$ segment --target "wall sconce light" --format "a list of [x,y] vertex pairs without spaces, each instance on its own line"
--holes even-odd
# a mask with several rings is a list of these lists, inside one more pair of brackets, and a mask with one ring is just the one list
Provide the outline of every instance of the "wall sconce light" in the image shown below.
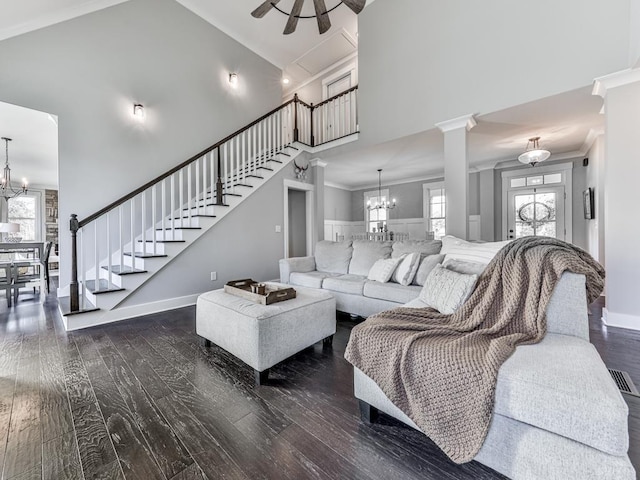
[[237,73],[229,73],[229,80],[228,80],[231,86],[235,88],[238,84],[238,77]]
[[143,121],[145,117],[144,105],[140,104],[134,104],[133,109],[133,114],[135,118],[139,121]]

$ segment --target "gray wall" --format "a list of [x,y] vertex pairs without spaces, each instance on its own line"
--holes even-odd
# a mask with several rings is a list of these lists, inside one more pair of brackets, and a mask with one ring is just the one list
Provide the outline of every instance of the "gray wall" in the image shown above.
[[[374,2],[359,15],[360,122],[361,130],[360,139],[364,146],[432,129],[436,123],[472,113],[483,114],[590,85],[594,78],[629,67],[630,36],[630,0],[540,0],[534,3],[508,0],[486,0],[479,2],[464,0],[395,0]],[[542,29],[544,34],[528,34]]]
[[352,218],[352,192],[350,191],[324,185],[325,204],[325,220],[351,221],[355,219]]
[[[205,234],[162,270],[150,281],[130,296],[122,305],[129,306],[195,294],[222,287],[229,280],[243,278],[252,278],[258,282],[279,278],[278,260],[284,257],[284,233],[275,233],[275,225],[284,225],[284,197],[283,180],[293,178],[292,170],[287,166]],[[211,271],[217,272],[217,281],[210,281]]]
[[306,191],[289,190],[288,197],[289,234],[289,241],[288,245],[289,251],[289,257],[303,257],[307,255],[306,242]]
[[[69,283],[70,243],[67,219],[72,212],[83,218],[212,144],[275,107],[281,100],[281,71],[172,0],[132,0],[125,3],[46,28],[0,42],[0,63],[7,66],[0,77],[0,100],[59,115],[59,164],[61,255],[61,285]],[[143,103],[148,116],[142,125],[131,118],[132,103]],[[230,89],[227,80],[230,71],[239,73],[240,82],[236,90]],[[255,242],[256,235],[247,235]]]

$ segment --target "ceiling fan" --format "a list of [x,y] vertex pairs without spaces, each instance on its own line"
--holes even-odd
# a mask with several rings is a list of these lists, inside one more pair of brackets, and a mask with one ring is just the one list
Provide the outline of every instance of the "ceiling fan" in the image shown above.
[[263,18],[270,10],[275,9],[289,17],[286,25],[283,34],[287,35],[292,33],[296,30],[298,19],[317,18],[319,33],[324,34],[330,29],[331,23],[328,14],[342,4],[344,4],[351,9],[354,13],[359,14],[365,6],[367,0],[343,0],[331,9],[327,10],[325,0],[313,0],[315,11],[315,15],[309,16],[301,16],[302,8],[305,0],[295,0],[292,10],[288,13],[277,6],[280,0],[266,0],[250,14],[256,18]]

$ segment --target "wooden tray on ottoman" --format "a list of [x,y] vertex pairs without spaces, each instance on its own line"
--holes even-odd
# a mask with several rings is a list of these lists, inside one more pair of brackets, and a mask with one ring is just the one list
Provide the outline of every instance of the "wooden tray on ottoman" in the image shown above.
[[259,283],[251,279],[244,279],[240,280],[235,280],[227,282],[224,286],[224,292],[264,305],[267,305],[291,299],[296,298],[296,291],[292,288],[277,288],[272,285],[266,284],[266,290],[264,295],[251,292],[251,285]]

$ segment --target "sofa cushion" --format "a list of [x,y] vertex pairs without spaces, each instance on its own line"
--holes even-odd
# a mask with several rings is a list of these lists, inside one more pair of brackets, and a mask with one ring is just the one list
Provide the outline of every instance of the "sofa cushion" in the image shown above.
[[399,241],[392,244],[392,258],[398,258],[405,254],[412,253],[420,253],[422,259],[426,256],[440,253],[442,242],[439,240],[408,240],[404,241]]
[[389,281],[399,264],[402,260],[402,258],[391,258],[389,259],[381,259],[376,261],[370,270],[367,279],[380,282],[385,283]]
[[421,287],[412,285],[406,286],[395,283],[384,283],[373,281],[367,281],[364,286],[364,297],[372,298],[404,304],[417,298],[421,291]]
[[316,268],[319,272],[326,272],[340,274],[344,274],[348,273],[349,265],[352,256],[353,250],[351,241],[338,242],[326,241],[321,241],[316,244],[315,254]]
[[402,257],[402,260],[392,275],[392,281],[401,285],[410,285],[414,278],[420,264],[420,253],[416,252],[414,253],[406,254]]
[[443,314],[452,314],[465,302],[472,292],[478,279],[478,275],[464,275],[445,268],[441,265],[436,265],[427,278],[425,284],[420,293],[420,299]]
[[290,274],[289,282],[291,285],[295,285],[312,288],[316,288],[318,289],[322,288],[323,279],[334,276],[338,275],[324,272],[319,272],[315,271],[313,272],[294,272]]
[[478,262],[474,262],[462,260],[452,258],[447,260],[442,264],[445,268],[461,274],[470,274],[481,275],[484,271],[488,264]]
[[442,238],[442,248],[440,253],[445,254],[445,262],[451,259],[455,259],[478,262],[488,264],[502,247],[504,247],[509,241],[496,242],[476,243],[469,242],[449,235]]
[[426,257],[422,260],[414,278],[413,283],[415,285],[423,286],[429,274],[433,269],[437,265],[443,262],[444,258],[444,254],[438,254],[434,255],[430,255]]
[[382,259],[390,258],[392,242],[380,242],[361,240],[353,242],[353,253],[347,273],[356,275],[367,276],[371,268],[377,260]]
[[344,275],[326,278],[323,282],[322,288],[326,290],[355,295],[362,295],[365,282],[367,281],[367,278],[359,275],[352,275]]
[[587,341],[573,337],[548,333],[540,343],[533,345],[524,345],[517,347],[514,354],[500,367],[495,399],[495,413],[541,428],[574,440],[610,454],[621,456],[626,454],[628,446],[627,406],[595,348]]

